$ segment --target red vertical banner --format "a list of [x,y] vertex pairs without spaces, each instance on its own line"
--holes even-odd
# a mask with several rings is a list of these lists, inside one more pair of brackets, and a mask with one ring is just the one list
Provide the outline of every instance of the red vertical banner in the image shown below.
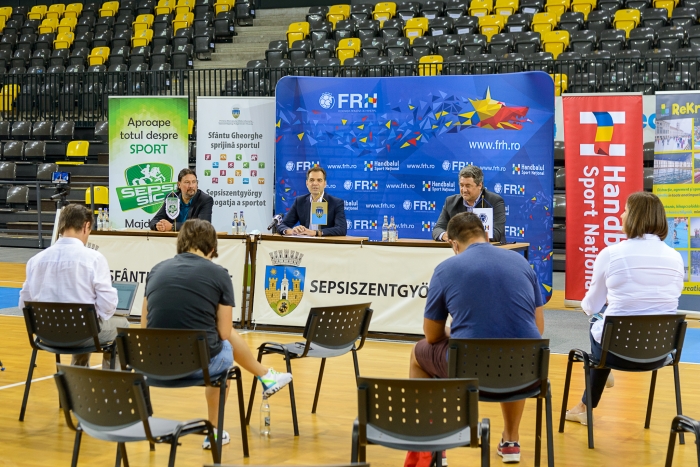
[[632,193],[643,189],[643,135],[640,126],[643,116],[641,95],[600,94],[602,95],[563,96],[566,181],[566,277],[565,300],[581,301],[590,286],[595,258],[603,248],[627,239],[622,230],[621,216],[624,211],[627,197]]

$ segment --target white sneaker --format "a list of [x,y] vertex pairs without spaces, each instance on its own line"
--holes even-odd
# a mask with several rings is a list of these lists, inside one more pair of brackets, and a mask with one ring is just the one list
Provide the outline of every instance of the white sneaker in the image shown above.
[[615,383],[614,374],[613,376],[612,370],[609,374],[608,378],[607,378],[605,387],[607,388],[611,388],[614,387]]
[[263,388],[263,394],[266,396],[271,396],[277,392],[292,381],[292,373],[280,373],[270,368],[264,376],[258,378]]
[[[227,431],[224,430],[222,436],[222,446],[230,443],[230,437]],[[203,442],[202,447],[203,449],[207,449],[207,450],[211,449],[211,443],[209,439],[209,436],[206,436]],[[215,438],[216,436],[217,431],[215,428]]]
[[579,422],[581,424],[585,426],[587,426],[587,415],[585,411],[581,413],[572,413],[569,411],[567,411],[565,417],[566,420],[569,421]]

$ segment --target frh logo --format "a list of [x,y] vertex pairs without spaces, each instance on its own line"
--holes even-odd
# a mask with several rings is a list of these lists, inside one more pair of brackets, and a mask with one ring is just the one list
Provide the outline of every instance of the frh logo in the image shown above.
[[458,171],[460,170],[466,166],[473,165],[473,162],[457,161],[453,161],[445,160],[442,164],[442,166],[443,170],[448,171]]
[[364,161],[363,166],[365,171],[398,171],[400,168],[400,160],[394,160],[392,161]]
[[624,111],[605,112],[580,112],[580,125],[591,124],[597,126],[593,144],[580,144],[580,156],[619,156],[624,157],[626,152],[625,144],[613,144],[614,125],[625,125],[626,121],[626,116]]
[[377,94],[375,93],[371,95],[366,93],[365,94],[353,93],[345,93],[343,94],[338,94],[338,109],[348,108],[351,109],[367,109],[371,108],[376,109],[378,101]]
[[435,211],[436,207],[436,203],[434,201],[418,200],[414,200],[412,203],[409,199],[403,202],[403,207],[405,210],[424,211]]
[[363,164],[364,166],[364,171],[373,171],[373,162],[370,161],[370,162],[365,161]]
[[507,236],[512,237],[518,237],[523,238],[525,235],[525,230],[523,227],[509,226],[505,226],[505,232]]
[[[297,161],[296,164],[296,170],[297,172],[301,171],[305,172],[309,170],[311,168],[320,166],[320,162],[318,161]],[[287,170],[289,170],[289,163],[287,163]]]
[[494,186],[494,192],[498,194],[521,196],[525,195],[525,185],[507,184],[496,183]]
[[354,180],[354,189],[358,191],[369,191],[378,190],[378,181],[366,180]]
[[354,220],[353,223],[353,228],[356,230],[376,230],[379,223],[375,220]]
[[432,231],[433,228],[435,224],[435,222],[431,221],[422,221],[421,224],[421,231]]

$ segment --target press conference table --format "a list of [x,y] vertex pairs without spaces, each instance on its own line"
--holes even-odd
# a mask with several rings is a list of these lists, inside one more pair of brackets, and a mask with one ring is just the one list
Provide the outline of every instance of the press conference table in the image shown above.
[[[300,328],[305,325],[309,308],[370,302],[374,312],[369,331],[381,334],[422,334],[423,312],[429,284],[434,268],[441,262],[454,255],[449,243],[420,239],[401,239],[396,242],[374,242],[365,237],[325,237],[317,238],[271,235],[231,235],[220,233],[218,237],[218,258],[213,260],[227,269],[233,281],[236,304],[241,310],[241,324],[248,327],[285,329]],[[107,258],[114,279],[140,282],[139,292],[132,311],[132,316],[140,315],[146,275],[159,262],[173,257],[176,253],[176,233],[145,231],[92,232],[88,242]],[[529,243],[512,243],[496,246],[520,252],[527,258]],[[284,301],[285,307],[278,306]]]

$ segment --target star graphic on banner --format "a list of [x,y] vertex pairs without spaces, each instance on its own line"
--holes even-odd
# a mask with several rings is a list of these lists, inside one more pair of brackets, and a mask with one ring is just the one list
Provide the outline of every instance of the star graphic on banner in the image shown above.
[[491,98],[490,92],[490,88],[487,88],[486,96],[484,99],[478,100],[469,99],[480,120],[484,120],[495,116],[498,111],[502,108],[503,104],[500,102]]

